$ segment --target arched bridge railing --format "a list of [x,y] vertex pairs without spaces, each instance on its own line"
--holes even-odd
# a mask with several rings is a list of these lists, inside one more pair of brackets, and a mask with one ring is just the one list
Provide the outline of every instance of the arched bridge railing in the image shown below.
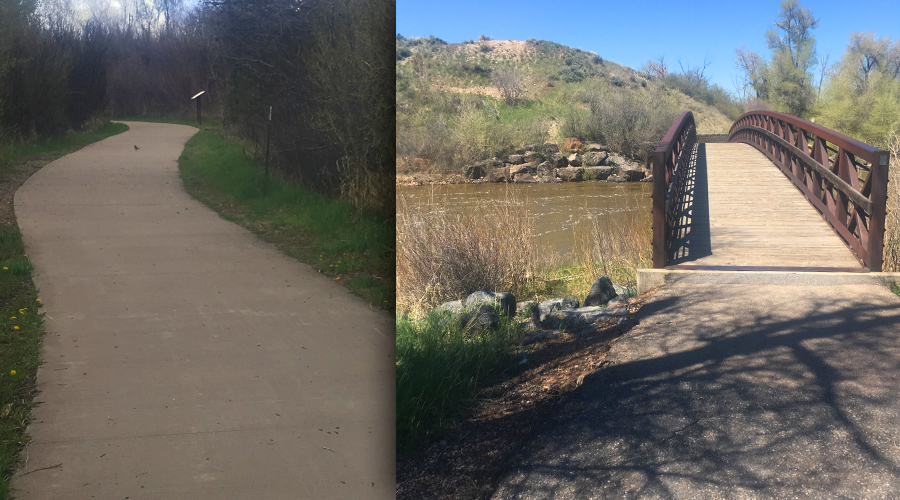
[[806,120],[778,112],[753,111],[739,117],[729,131],[729,142],[743,142],[754,146],[774,162],[805,196],[870,271],[875,272],[881,271],[882,267],[889,156],[887,152]]
[[687,170],[691,162],[696,138],[696,129],[692,112],[686,111],[677,118],[653,152],[652,161],[653,188],[652,213],[653,228],[652,255],[654,268],[664,268],[674,235],[674,229],[676,225],[677,210],[682,200]]

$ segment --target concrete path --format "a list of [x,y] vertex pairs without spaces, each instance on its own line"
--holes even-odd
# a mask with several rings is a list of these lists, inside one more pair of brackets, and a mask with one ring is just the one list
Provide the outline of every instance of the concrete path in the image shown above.
[[656,292],[640,312],[640,323],[615,344],[606,363],[586,379],[517,456],[494,495],[495,499],[675,498],[682,499],[761,498],[896,498],[900,485],[900,300],[876,278],[864,275],[765,273],[719,273],[672,274],[672,281]]
[[45,307],[47,331],[43,354],[45,363],[38,373],[40,403],[29,431],[34,440],[26,450],[27,463],[13,482],[20,498],[185,499],[392,498],[394,494],[394,323],[388,314],[376,311],[306,265],[300,264],[190,198],[182,188],[176,162],[185,142],[197,129],[177,125],[129,123],[130,131],[95,144],[43,167],[15,195],[15,208]]

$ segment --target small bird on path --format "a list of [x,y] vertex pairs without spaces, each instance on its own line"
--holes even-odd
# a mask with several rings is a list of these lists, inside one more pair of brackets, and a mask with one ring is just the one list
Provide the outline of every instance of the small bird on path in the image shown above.
[[138,146],[136,145],[134,145],[134,147],[135,151],[139,150]]

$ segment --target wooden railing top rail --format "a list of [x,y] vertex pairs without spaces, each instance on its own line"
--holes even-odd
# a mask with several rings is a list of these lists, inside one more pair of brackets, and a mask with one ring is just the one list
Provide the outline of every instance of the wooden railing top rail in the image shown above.
[[748,112],[740,116],[733,124],[729,131],[729,136],[733,135],[743,122],[745,118],[754,115],[768,116],[782,121],[823,139],[841,148],[874,165],[878,155],[887,153],[885,151],[836,131],[827,128],[807,120],[783,113],[771,111],[759,111]]

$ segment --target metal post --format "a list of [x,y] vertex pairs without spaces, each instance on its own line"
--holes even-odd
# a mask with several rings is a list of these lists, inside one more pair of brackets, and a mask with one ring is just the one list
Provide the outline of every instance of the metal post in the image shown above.
[[266,151],[265,170],[265,174],[268,178],[269,157],[270,145],[270,135],[272,115],[272,106],[269,106],[269,110],[267,127],[266,142]]

